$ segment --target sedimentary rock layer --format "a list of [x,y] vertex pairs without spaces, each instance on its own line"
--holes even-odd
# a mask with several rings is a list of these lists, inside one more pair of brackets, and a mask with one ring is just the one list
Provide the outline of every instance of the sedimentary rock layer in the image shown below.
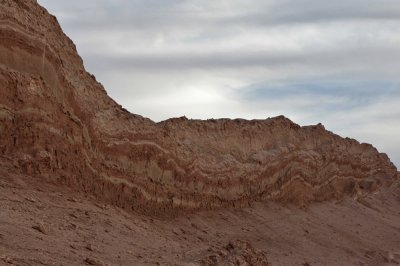
[[44,180],[68,185],[94,195],[105,201],[124,208],[153,213],[177,210],[187,210],[217,208],[223,206],[244,206],[254,201],[275,200],[286,202],[304,203],[342,197],[346,195],[358,197],[376,190],[398,178],[397,170],[386,155],[378,152],[373,146],[342,138],[328,131],[321,125],[301,127],[283,116],[261,120],[222,119],[205,121],[176,118],[158,123],[128,112],[110,98],[100,83],[86,71],[73,43],[62,31],[55,17],[51,15],[34,0],[0,0],[0,155],[2,160],[13,163],[15,168],[24,173],[41,176]]

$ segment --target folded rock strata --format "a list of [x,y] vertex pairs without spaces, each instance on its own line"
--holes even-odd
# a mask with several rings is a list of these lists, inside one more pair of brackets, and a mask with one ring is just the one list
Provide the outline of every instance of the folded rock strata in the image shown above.
[[87,73],[72,41],[64,34],[55,17],[50,14],[34,0],[0,0],[0,152],[1,160],[12,162],[18,171],[31,175],[37,175],[48,181],[67,185],[92,194],[102,200],[124,208],[147,213],[163,213],[171,211],[205,209],[227,206],[243,207],[254,201],[272,200],[302,204],[347,196],[358,197],[374,191],[398,179],[398,171],[386,155],[378,152],[372,145],[360,143],[353,139],[343,138],[328,131],[321,125],[301,127],[283,116],[261,120],[223,119],[202,121],[176,118],[158,123],[128,112],[110,98],[101,84],[97,82],[94,76]]

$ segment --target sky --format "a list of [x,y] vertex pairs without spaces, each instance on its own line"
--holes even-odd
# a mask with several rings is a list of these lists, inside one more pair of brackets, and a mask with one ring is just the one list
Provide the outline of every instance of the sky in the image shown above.
[[130,111],[150,118],[155,121],[182,116],[199,119],[218,118],[233,118],[262,119],[279,115],[284,115],[300,125],[307,125],[321,123],[329,130],[342,136],[373,144],[379,151],[387,153],[393,162],[400,168],[400,5],[398,0],[341,0],[331,1],[309,0],[144,0],[37,0],[57,17],[64,31],[74,42],[85,63],[86,69],[102,83],[111,97]]

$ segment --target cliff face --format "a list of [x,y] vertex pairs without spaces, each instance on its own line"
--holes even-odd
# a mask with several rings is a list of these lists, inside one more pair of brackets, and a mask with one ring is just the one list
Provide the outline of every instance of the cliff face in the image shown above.
[[103,200],[124,208],[153,213],[172,210],[214,208],[225,206],[243,206],[257,200],[276,200],[286,202],[304,203],[346,196],[360,197],[398,179],[397,170],[386,155],[380,153],[369,144],[361,144],[351,139],[344,139],[324,129],[322,125],[302,127],[283,117],[249,121],[224,119],[202,121],[177,118],[158,123],[128,112],[108,97],[103,87],[86,71],[73,43],[62,31],[55,17],[51,15],[34,0],[0,0],[0,155],[3,162],[14,166],[16,171],[41,177],[47,181],[65,184],[92,194]]

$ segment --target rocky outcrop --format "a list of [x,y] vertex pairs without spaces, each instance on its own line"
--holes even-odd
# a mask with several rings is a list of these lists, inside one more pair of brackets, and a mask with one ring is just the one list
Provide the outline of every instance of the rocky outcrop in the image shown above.
[[309,202],[349,196],[358,197],[378,189],[383,185],[390,184],[397,178],[397,170],[386,155],[378,152],[373,146],[350,139],[344,139],[328,131],[321,125],[301,127],[284,117],[269,118],[265,120],[231,120],[225,119],[201,121],[176,118],[159,123],[128,112],[108,97],[102,85],[86,71],[73,43],[62,31],[55,17],[51,15],[34,0],[0,0],[0,152],[1,160],[12,163],[17,171],[39,176],[48,181],[65,184],[92,194],[103,200],[124,208],[153,213],[180,210],[206,209],[224,206],[244,206],[254,201],[273,200],[303,204]]
[[242,266],[246,265],[261,266],[266,266],[270,265],[266,254],[265,252],[256,250],[248,242],[240,240],[231,240],[225,248],[216,252],[216,254],[207,257],[201,260],[200,264],[206,266],[216,265],[233,266]]

